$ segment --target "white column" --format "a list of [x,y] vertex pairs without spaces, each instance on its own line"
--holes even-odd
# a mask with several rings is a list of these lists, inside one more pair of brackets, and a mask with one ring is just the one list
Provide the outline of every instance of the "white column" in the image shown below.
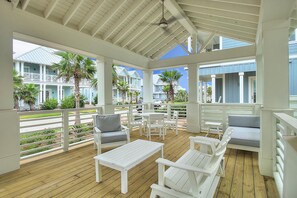
[[215,103],[216,101],[216,75],[211,75],[212,81],[212,103]]
[[21,65],[20,70],[21,76],[25,77],[24,76],[24,62],[20,62],[20,67]]
[[120,90],[116,89],[117,95],[117,102],[121,101],[120,100],[120,96],[119,91]]
[[[261,113],[261,142],[259,158],[260,174],[271,176],[273,175],[273,154],[275,147],[272,131],[272,115],[275,109],[289,109],[289,69],[288,38],[289,20],[279,20],[277,21],[271,21],[263,23],[262,42],[257,43],[259,48],[262,47],[258,52],[262,50],[262,56],[263,60],[259,62],[263,67],[263,72],[261,77],[263,85],[262,93],[263,101],[263,107]],[[258,57],[257,61],[259,61]]]
[[57,85],[57,99],[59,105],[60,103],[60,85]]
[[46,100],[46,84],[43,84],[43,100],[41,101],[45,102]]
[[60,99],[62,102],[63,98],[63,85],[60,85]]
[[227,102],[226,101],[226,83],[225,74],[223,74],[223,80],[222,78],[223,83],[222,81],[223,86],[222,90],[223,94],[223,103]]
[[240,72],[239,75],[239,93],[240,103],[244,103],[244,72]]
[[39,87],[40,90],[39,95],[39,104],[43,103],[43,92],[42,94],[43,88],[43,84],[40,84]]
[[153,74],[152,70],[143,70],[143,103],[146,103],[150,105],[153,103]]
[[20,74],[20,62],[16,61],[18,62],[15,62],[15,69],[19,76]]
[[89,103],[91,106],[92,102],[92,88],[89,88]]
[[187,131],[192,132],[200,132],[200,122],[198,96],[198,91],[199,71],[199,66],[195,64],[191,64],[193,65],[188,65],[188,78],[189,96],[189,100],[187,106]]
[[208,102],[207,101],[207,82],[202,83],[204,84],[204,103]]
[[0,175],[17,169],[20,167],[19,161],[20,163],[19,124],[19,119],[16,110],[13,110],[13,88],[12,69],[13,61],[12,57],[13,49],[12,42],[13,44],[13,25],[12,21],[13,15],[13,9],[11,8],[11,4],[6,1],[0,1],[0,28],[0,47],[0,63],[1,67],[0,78],[0,88],[1,92],[0,97],[0,124],[1,128],[0,137]]
[[46,76],[46,65],[43,65],[43,81],[47,81]]
[[40,73],[39,72],[40,78],[40,83],[43,79],[42,77],[42,73],[43,69],[42,71],[43,65],[39,65]]
[[202,103],[203,102],[202,98],[203,88],[203,83],[200,79],[199,84],[199,102]]
[[110,113],[114,113],[114,110],[112,104],[112,66],[113,60],[109,58],[98,58],[96,62],[97,64],[97,71],[98,87],[97,91],[98,97],[98,105],[103,107],[103,111],[108,114]]

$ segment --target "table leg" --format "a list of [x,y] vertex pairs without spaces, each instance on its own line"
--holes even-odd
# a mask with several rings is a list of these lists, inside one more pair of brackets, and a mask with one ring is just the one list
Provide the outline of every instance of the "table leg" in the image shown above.
[[99,163],[99,160],[95,160],[95,164],[96,178],[96,182],[98,183],[102,181],[102,172],[101,167]]
[[126,194],[128,191],[128,171],[126,170],[122,170],[121,173],[121,192],[122,194]]
[[163,145],[161,148],[161,158],[164,158],[164,154]]

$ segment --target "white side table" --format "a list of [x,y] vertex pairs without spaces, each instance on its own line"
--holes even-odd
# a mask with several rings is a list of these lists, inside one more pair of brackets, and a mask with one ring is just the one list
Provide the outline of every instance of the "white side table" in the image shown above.
[[205,125],[209,127],[208,128],[206,136],[208,136],[210,132],[210,131],[212,128],[215,129],[215,133],[219,135],[219,139],[221,139],[221,135],[224,133],[220,132],[220,128],[222,128],[222,123],[218,122],[207,122],[209,121],[205,122]]

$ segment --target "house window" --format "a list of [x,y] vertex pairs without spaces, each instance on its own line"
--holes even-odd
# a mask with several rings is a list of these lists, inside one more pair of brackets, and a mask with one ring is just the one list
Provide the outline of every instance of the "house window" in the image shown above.
[[30,73],[30,67],[28,66],[24,66],[24,72],[26,73]]

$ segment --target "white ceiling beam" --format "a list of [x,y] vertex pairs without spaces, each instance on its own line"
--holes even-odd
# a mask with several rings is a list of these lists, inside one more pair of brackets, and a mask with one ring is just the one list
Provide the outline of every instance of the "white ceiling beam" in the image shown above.
[[82,31],[82,30],[92,18],[96,13],[99,9],[104,1],[105,0],[98,0],[97,2],[88,13],[83,19],[78,26],[78,30],[81,31]]
[[236,26],[224,23],[211,21],[202,19],[192,19],[193,23],[197,26],[198,25],[199,27],[199,24],[203,25],[203,24],[216,27],[224,28],[240,32],[244,33],[253,34],[251,35],[256,35],[256,30],[243,27]]
[[212,0],[215,2],[221,2],[230,3],[230,5],[233,4],[246,5],[251,6],[255,6],[260,7],[261,3],[261,0]]
[[185,6],[181,6],[184,11],[195,13],[201,13],[210,15],[218,17],[222,17],[232,19],[236,19],[242,21],[250,22],[253,23],[258,24],[258,16],[249,15],[245,14],[241,14],[232,12],[224,11],[220,11],[212,9],[199,7],[196,7],[184,5]]
[[169,12],[178,20],[180,24],[184,26],[187,31],[191,34],[197,34],[197,31],[194,25],[181,8],[175,0],[166,0],[165,2],[164,0],[164,5]]
[[215,10],[220,11],[224,11],[242,14],[252,15],[255,16],[259,16],[259,14],[260,8],[258,7],[242,5],[237,4],[233,4],[221,2],[217,2],[206,0],[178,0],[178,3],[182,5],[196,7],[206,8]]
[[25,10],[29,4],[30,0],[22,0],[21,2],[21,6],[22,10]]
[[215,36],[215,32],[212,32],[209,36],[208,38],[203,44],[199,50],[198,54],[199,53],[201,53],[201,51],[205,49],[209,43],[213,38]]
[[67,24],[73,16],[78,9],[81,4],[82,4],[84,0],[75,0],[75,1],[65,15],[63,19],[63,25],[67,25]]
[[130,34],[133,29],[133,28],[137,27],[138,23],[146,19],[151,13],[151,11],[159,7],[160,6],[159,2],[152,1],[135,17],[134,18],[134,19],[130,21],[130,23],[124,28],[113,38],[112,37],[112,42],[115,44],[119,44],[122,39],[123,39],[129,34]]
[[257,25],[256,23],[252,23],[244,21],[239,21],[241,20],[227,18],[214,16],[208,14],[198,13],[186,12],[187,15],[191,20],[196,19],[201,20],[199,19],[207,20],[211,21],[224,23],[241,27],[249,28],[252,29],[257,30]]
[[[158,23],[162,15],[160,11],[157,9],[145,20],[145,24],[141,24],[132,32],[122,41],[120,45],[123,47],[128,47],[129,49],[133,49],[138,46],[138,44],[144,40],[155,31],[157,30],[158,26],[156,25],[152,25],[152,23],[156,23],[158,20]],[[168,12],[165,12],[164,16],[166,17],[169,16]]]
[[156,38],[155,40],[149,39],[146,40],[146,47],[139,51],[139,53],[144,55],[146,56],[149,52],[158,50],[163,44],[165,41],[165,43],[170,41],[171,39],[172,41],[172,36],[178,35],[185,30],[179,23],[176,23],[171,29],[170,27],[170,32],[164,32],[164,30],[159,29],[158,34],[158,35],[154,37]]
[[47,18],[48,18],[54,9],[57,4],[59,0],[51,0],[47,7],[46,8],[44,12],[44,17]]
[[123,15],[117,20],[116,24],[115,24],[110,28],[109,29],[103,36],[103,40],[107,40],[113,33],[117,31],[120,26],[132,15],[133,15],[135,11],[137,11],[146,0],[138,0],[133,2],[132,5],[129,5],[129,9],[127,9]]
[[177,46],[179,43],[176,39],[176,37],[180,36],[181,34],[185,35],[184,34],[185,29],[183,27],[179,27],[178,29],[174,31],[169,35],[168,35],[162,39],[158,40],[157,42],[153,42],[151,46],[147,49],[146,49],[144,53],[142,53],[144,56],[149,57],[156,53],[158,51],[164,46],[172,41],[175,41]]
[[205,53],[193,54],[191,54],[187,56],[178,57],[169,59],[161,60],[150,61],[149,64],[149,68],[152,69],[161,69],[171,67],[183,66],[191,64],[196,64],[198,63],[199,65],[212,64],[224,62],[233,61],[245,60],[254,59],[256,54],[256,48],[253,44],[252,46],[248,46],[242,47],[223,50],[214,51]]
[[[234,34],[234,32],[230,33],[232,32],[222,32],[218,30],[216,30],[216,34],[222,36],[223,36],[237,40],[250,43],[255,43],[255,39],[253,38],[247,38],[237,34]],[[203,28],[198,28],[198,30],[206,32],[211,32],[215,31],[213,29]]]
[[215,32],[217,31],[229,33],[237,35],[237,34],[243,37],[250,38],[252,39],[256,37],[256,34],[248,33],[246,31],[246,33],[232,29],[216,26],[210,24],[194,23],[196,25],[197,29],[202,28],[210,29],[214,30],[210,32]]
[[[165,34],[163,29],[159,27],[156,29],[156,33],[152,34],[141,43],[134,51],[138,53],[141,52],[143,53],[143,50],[146,50],[149,45],[160,37],[163,37],[164,35]],[[171,28],[174,27],[178,27],[177,22],[171,24],[166,28],[170,31]]]
[[170,50],[174,48],[175,46],[176,48],[176,43],[179,42],[177,43],[181,43],[186,39],[187,39],[190,34],[186,31],[185,32],[177,37],[176,36],[176,40],[174,40],[168,43],[158,51],[154,53],[151,57],[153,59],[159,58],[169,51]]
[[[156,31],[161,28],[157,25],[153,25],[149,24],[148,23],[147,28],[141,30],[141,31],[137,33],[138,37],[134,38],[133,42],[127,47],[131,50],[133,50],[138,47],[148,38],[156,32]],[[157,9],[154,14],[156,15],[151,15],[147,21],[149,21],[152,23],[154,23],[159,22],[159,21],[161,17],[161,14]],[[166,18],[170,17],[171,14],[169,12],[165,12],[164,17]],[[132,34],[137,31],[137,29],[132,33]],[[151,17],[153,17],[153,20],[151,20]],[[124,42],[126,39],[123,41]]]
[[122,1],[118,1],[111,9],[112,10],[107,11],[107,12],[104,16],[104,17],[100,19],[100,20],[93,29],[91,33],[91,34],[93,37],[103,28],[116,13],[120,10],[121,6],[122,6],[128,1],[126,0],[120,0]]

